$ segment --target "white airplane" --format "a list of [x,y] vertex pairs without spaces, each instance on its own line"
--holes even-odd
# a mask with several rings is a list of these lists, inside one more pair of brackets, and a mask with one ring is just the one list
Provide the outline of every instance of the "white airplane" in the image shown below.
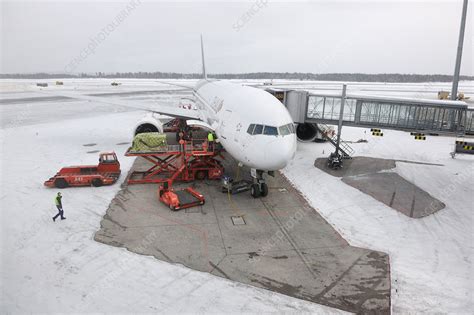
[[[231,83],[227,81],[209,80],[206,73],[203,44],[201,36],[201,46],[203,78],[192,89],[197,110],[189,109],[180,109],[179,113],[171,108],[153,110],[157,113],[186,119],[189,126],[197,126],[214,132],[222,145],[229,154],[241,164],[250,168],[254,182],[251,191],[252,197],[266,196],[268,188],[263,177],[264,173],[273,172],[284,168],[295,155],[297,142],[293,120],[284,105],[272,95],[258,88]],[[163,130],[160,124],[160,118],[153,115],[150,115],[137,126],[136,131],[142,130],[146,124],[152,124],[158,132]]]
[[[201,36],[201,47],[203,78],[193,87],[184,87],[191,88],[194,96],[194,106],[189,109],[155,104],[148,108],[120,100],[113,100],[90,96],[82,96],[78,98],[106,103],[144,109],[152,112],[139,122],[135,129],[135,134],[143,132],[154,131],[163,132],[163,115],[185,119],[188,126],[197,126],[214,132],[223,148],[240,164],[250,168],[254,182],[250,189],[253,197],[267,196],[268,188],[263,175],[267,173],[273,176],[273,172],[284,168],[295,155],[297,139],[292,118],[283,104],[272,95],[258,88],[236,84],[224,81],[210,80],[207,77],[204,59],[204,50]],[[65,95],[69,97],[76,97],[78,96]]]

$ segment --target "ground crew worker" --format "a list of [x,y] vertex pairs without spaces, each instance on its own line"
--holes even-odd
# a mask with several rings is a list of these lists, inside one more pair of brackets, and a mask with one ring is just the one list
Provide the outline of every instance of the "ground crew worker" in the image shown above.
[[214,136],[213,132],[210,131],[208,134],[208,145],[209,151],[213,151],[214,149]]
[[55,203],[56,206],[58,210],[58,214],[52,218],[54,222],[60,216],[61,216],[61,220],[67,219],[63,216],[64,211],[62,207],[62,196],[60,192],[58,192],[54,199]]

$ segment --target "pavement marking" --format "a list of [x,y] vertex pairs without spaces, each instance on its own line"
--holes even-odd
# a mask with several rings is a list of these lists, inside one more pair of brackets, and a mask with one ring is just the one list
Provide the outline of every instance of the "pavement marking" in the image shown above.
[[273,214],[271,209],[262,201],[262,203],[272,217],[279,227],[279,228],[285,236],[291,245],[298,255],[300,257],[310,273],[312,274],[315,279],[317,279],[317,275],[315,273],[312,269],[310,264],[299,249],[298,248],[296,243],[291,237],[284,227],[280,220]]

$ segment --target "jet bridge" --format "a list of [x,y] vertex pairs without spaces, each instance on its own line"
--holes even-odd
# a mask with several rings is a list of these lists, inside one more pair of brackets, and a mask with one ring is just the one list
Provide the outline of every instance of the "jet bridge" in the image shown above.
[[[343,125],[361,127],[391,129],[410,131],[422,131],[428,133],[439,133],[459,135],[466,134],[474,134],[474,108],[469,108],[464,101],[429,100],[410,98],[402,98],[374,96],[367,96],[347,93],[343,116]],[[341,94],[315,94],[304,91],[291,91],[285,91],[284,104],[288,109],[295,123],[321,124],[338,125],[341,102]]]

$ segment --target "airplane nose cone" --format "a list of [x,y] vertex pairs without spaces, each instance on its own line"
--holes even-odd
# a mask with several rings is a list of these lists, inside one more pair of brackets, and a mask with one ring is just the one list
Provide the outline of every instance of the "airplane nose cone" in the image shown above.
[[284,137],[279,138],[272,142],[266,145],[265,150],[265,155],[266,163],[271,166],[271,170],[279,170],[283,168],[294,158],[296,151],[296,135],[289,135]]

